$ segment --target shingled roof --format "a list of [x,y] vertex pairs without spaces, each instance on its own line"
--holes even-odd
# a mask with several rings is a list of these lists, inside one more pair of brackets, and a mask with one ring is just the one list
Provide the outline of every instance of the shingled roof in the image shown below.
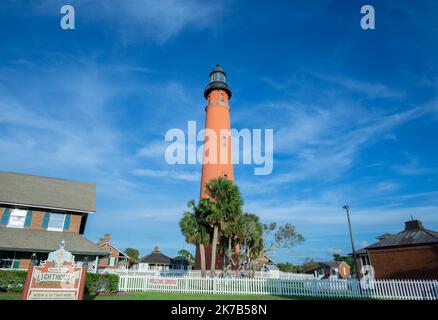
[[16,228],[0,227],[0,250],[9,251],[42,252],[51,252],[59,249],[59,244],[63,239],[65,242],[65,249],[75,255],[90,255],[105,256],[108,254],[95,244],[79,234],[71,232],[59,232],[42,230],[22,229]]
[[0,203],[10,205],[15,205],[24,206],[47,209],[53,209],[78,212],[96,212],[96,188],[95,184],[80,182],[69,180],[44,177],[25,174],[6,172],[0,172]]
[[143,257],[136,261],[138,262],[136,263],[158,264],[156,265],[177,265],[182,264],[184,265],[189,263],[185,260],[177,260],[167,256],[160,252],[158,247],[155,247],[153,252],[148,255]]
[[382,237],[378,237],[379,241],[365,248],[371,250],[380,248],[393,247],[406,246],[419,245],[438,244],[438,232],[426,229],[423,225],[421,221],[417,220],[410,220],[405,223],[405,229],[397,234],[386,234]]

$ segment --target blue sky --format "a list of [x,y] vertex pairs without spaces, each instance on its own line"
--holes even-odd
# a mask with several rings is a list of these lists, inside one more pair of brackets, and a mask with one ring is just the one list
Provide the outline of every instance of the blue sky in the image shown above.
[[[351,207],[354,236],[358,248],[371,243],[378,234],[400,231],[411,215],[422,220],[428,228],[438,230],[438,43],[438,6],[435,1],[288,1],[272,3],[264,1],[196,1],[192,0],[130,1],[68,1],[76,8],[76,31],[60,29],[60,8],[67,2],[55,0],[23,1],[2,0],[0,11],[0,169],[4,170],[93,182],[97,183],[97,212],[89,217],[85,236],[94,241],[108,231],[117,247],[136,247],[145,255],[157,244],[166,254],[173,255],[181,248],[190,249],[179,232],[178,223],[188,200],[199,196],[200,165],[170,166],[164,160],[164,133],[171,128],[186,129],[188,120],[195,120],[203,128],[205,114],[203,92],[210,71],[217,62],[224,67],[233,90],[231,102],[231,123],[233,128],[274,128],[274,172],[268,176],[253,176],[253,166],[235,165],[235,178],[245,198],[245,211],[259,214],[264,222],[293,223],[307,240],[292,251],[278,253],[275,260],[301,262],[304,258],[329,259],[333,253],[349,253],[350,247],[345,215],[341,207],[347,202]],[[365,31],[360,28],[360,7],[365,4],[375,5],[377,29]]]

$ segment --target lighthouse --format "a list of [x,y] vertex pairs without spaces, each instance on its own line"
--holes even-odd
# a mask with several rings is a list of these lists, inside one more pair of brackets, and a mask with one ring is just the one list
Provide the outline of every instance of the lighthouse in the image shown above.
[[[206,113],[204,147],[200,193],[200,198],[207,198],[205,191],[205,187],[208,182],[214,178],[225,177],[230,180],[234,181],[231,147],[230,122],[230,112],[229,101],[232,95],[230,86],[226,83],[226,74],[220,65],[216,65],[210,74],[210,80],[204,91],[204,96],[206,100],[206,105],[205,109]],[[205,246],[205,257],[206,265],[210,267],[212,255],[211,245]],[[196,247],[195,269],[201,269],[199,247]],[[221,269],[222,265],[222,259],[217,255],[216,262],[216,269]]]
[[216,65],[210,74],[210,81],[206,87],[204,92],[204,96],[207,101],[205,110],[206,112],[204,150],[201,181],[200,192],[200,198],[206,198],[205,185],[212,179],[221,177],[225,177],[233,181],[233,168],[231,150],[230,119],[230,112],[229,101],[232,95],[230,86],[226,83],[226,74],[220,65]]

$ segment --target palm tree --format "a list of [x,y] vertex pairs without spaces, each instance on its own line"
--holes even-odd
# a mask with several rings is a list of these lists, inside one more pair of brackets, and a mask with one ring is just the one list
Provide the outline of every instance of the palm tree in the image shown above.
[[228,224],[229,225],[237,221],[241,214],[241,209],[243,205],[243,200],[237,186],[225,177],[221,177],[210,180],[206,185],[205,191],[209,199],[205,202],[210,205],[209,212],[207,219],[213,229],[211,268],[211,274],[215,273],[217,245],[218,242],[219,230],[224,230]]
[[205,245],[209,243],[210,239],[209,231],[205,219],[206,209],[208,208],[202,199],[198,205],[194,200],[188,201],[188,206],[190,210],[186,211],[183,216],[179,223],[182,234],[185,236],[186,242],[199,246],[201,262],[201,274],[204,278],[206,272],[205,249]]

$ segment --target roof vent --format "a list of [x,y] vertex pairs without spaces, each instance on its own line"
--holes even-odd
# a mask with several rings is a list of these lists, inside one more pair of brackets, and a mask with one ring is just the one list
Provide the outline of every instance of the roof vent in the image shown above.
[[423,227],[423,225],[421,221],[419,220],[411,220],[406,222],[405,223],[405,230],[415,230],[422,229]]
[[389,233],[386,233],[377,237],[378,240],[382,240],[387,239],[392,237],[393,235]]
[[154,252],[160,252],[159,247],[157,246],[154,247]]

